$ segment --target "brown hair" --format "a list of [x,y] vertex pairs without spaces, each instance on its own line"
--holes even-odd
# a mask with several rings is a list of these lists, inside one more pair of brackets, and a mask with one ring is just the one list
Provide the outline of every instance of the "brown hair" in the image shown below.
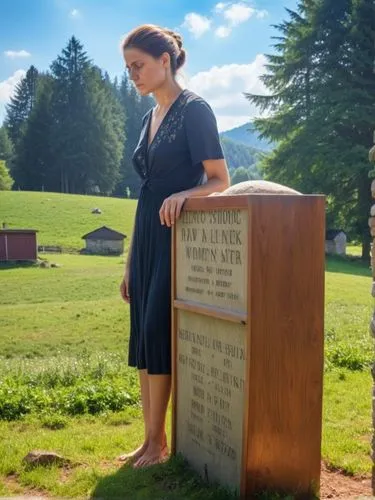
[[178,69],[182,67],[186,59],[186,52],[182,47],[182,37],[177,33],[168,29],[153,25],[146,24],[136,28],[128,34],[122,43],[122,50],[130,48],[136,48],[158,59],[163,53],[167,52],[170,57],[172,74],[175,75]]

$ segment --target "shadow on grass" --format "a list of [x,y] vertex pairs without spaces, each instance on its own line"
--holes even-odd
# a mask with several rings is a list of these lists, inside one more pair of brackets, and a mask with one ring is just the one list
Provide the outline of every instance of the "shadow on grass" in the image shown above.
[[23,261],[19,260],[13,261],[14,260],[10,261],[1,261],[0,264],[0,270],[4,269],[30,268],[38,268],[39,264],[34,261]]
[[155,466],[142,470],[135,470],[130,466],[123,466],[114,474],[106,477],[100,478],[90,498],[97,500],[235,500],[239,497],[222,488],[208,485],[197,475],[189,469],[181,457],[174,457],[164,464]]
[[348,274],[362,276],[371,277],[371,270],[369,265],[357,257],[350,257],[330,256],[326,258],[326,265],[325,267],[326,271],[334,273]]

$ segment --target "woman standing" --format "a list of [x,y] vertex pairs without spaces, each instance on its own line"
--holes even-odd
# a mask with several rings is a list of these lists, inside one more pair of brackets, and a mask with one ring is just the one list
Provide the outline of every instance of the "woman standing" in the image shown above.
[[168,456],[165,422],[166,414],[171,388],[171,227],[179,216],[185,200],[190,197],[205,196],[224,190],[229,186],[229,177],[220,142],[216,121],[211,109],[204,100],[188,90],[183,90],[175,79],[176,72],[185,63],[185,54],[180,36],[173,32],[153,25],[143,25],[133,30],[125,39],[122,46],[125,61],[131,79],[141,95],[153,94],[157,105],[145,115],[139,141],[133,156],[134,167],[142,179],[142,186],[137,208],[134,231],[123,280],[120,289],[123,299],[130,304],[131,327],[129,346],[129,365],[138,368],[139,372],[145,433],[144,443],[134,452],[121,456],[121,460],[132,460],[135,467],[143,467],[158,463]]

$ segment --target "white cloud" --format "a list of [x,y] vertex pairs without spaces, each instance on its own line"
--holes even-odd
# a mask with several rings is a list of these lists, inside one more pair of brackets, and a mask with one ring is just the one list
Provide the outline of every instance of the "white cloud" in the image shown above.
[[195,38],[201,37],[204,33],[210,29],[211,24],[211,20],[204,16],[202,16],[193,12],[186,15],[184,19],[184,22],[182,26],[186,28],[192,33]]
[[75,18],[81,17],[79,16],[81,15],[79,10],[77,9],[72,9],[70,13],[70,17]]
[[221,2],[215,5],[214,11],[218,14],[222,15],[226,21],[226,25],[219,26],[215,31],[216,36],[220,38],[228,37],[232,31],[232,28],[247,21],[252,17],[259,19],[262,19],[268,15],[267,10],[258,10],[242,2],[231,2],[227,3]]
[[215,5],[215,9],[213,9],[217,12],[221,12],[225,8],[227,4],[222,2],[220,2]]
[[248,64],[232,64],[220,66],[215,66],[208,70],[197,73],[190,78],[187,83],[187,87],[201,96],[211,105],[217,118],[219,128],[221,131],[229,129],[247,122],[253,118],[260,115],[259,110],[244,97],[243,93],[247,92],[259,94],[266,94],[266,89],[260,79],[260,76],[266,72],[265,67],[266,60],[264,55],[258,54],[254,60]]
[[22,69],[19,69],[10,77],[6,80],[0,82],[0,125],[5,115],[5,106],[13,95],[16,86],[25,75],[26,71]]
[[9,58],[13,59],[17,58],[21,58],[30,57],[31,55],[28,51],[24,50],[17,51],[9,50],[4,52],[4,55]]
[[0,82],[0,102],[5,103],[9,101],[10,97],[12,97],[14,91],[16,86],[19,82],[25,75],[26,71],[22,69],[19,69],[10,77],[6,80]]
[[226,26],[219,26],[215,31],[215,35],[220,38],[224,38],[229,36],[231,32],[231,28],[230,28]]
[[228,21],[231,26],[235,26],[246,21],[253,16],[256,11],[255,9],[249,6],[242,3],[236,3],[231,5],[223,11],[224,18]]

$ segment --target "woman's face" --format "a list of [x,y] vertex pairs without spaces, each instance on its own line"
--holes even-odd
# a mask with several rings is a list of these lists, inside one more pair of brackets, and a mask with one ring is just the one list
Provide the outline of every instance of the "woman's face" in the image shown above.
[[129,72],[130,78],[134,83],[138,91],[142,95],[146,95],[152,93],[164,84],[168,73],[169,61],[169,54],[164,54],[159,58],[157,59],[147,53],[135,48],[129,48],[124,50],[124,57],[127,68]]

